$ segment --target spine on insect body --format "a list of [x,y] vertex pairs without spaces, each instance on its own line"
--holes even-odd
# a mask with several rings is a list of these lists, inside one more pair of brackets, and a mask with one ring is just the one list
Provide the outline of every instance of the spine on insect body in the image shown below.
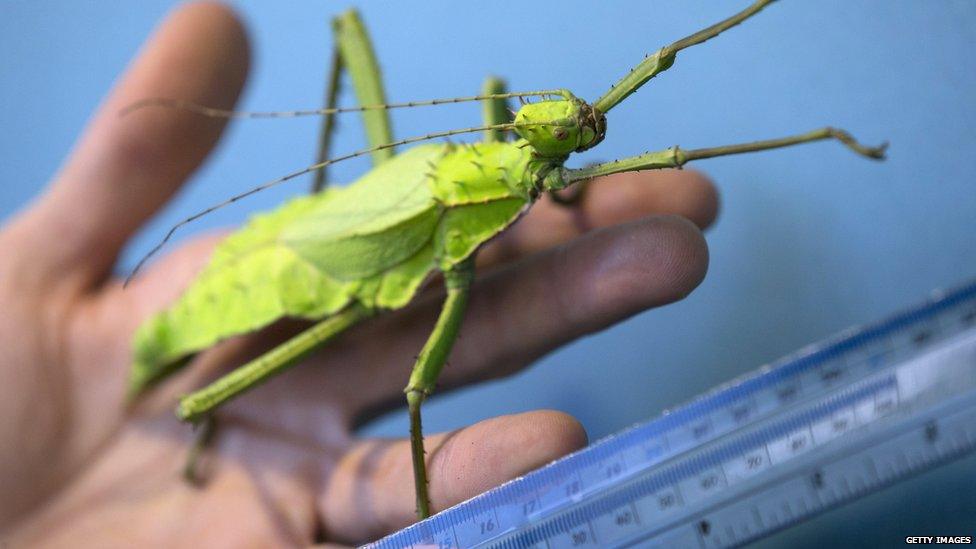
[[532,202],[538,193],[538,173],[545,163],[533,155],[531,150],[517,143],[498,142],[458,146],[449,146],[442,157],[430,165],[427,182],[433,197],[443,207],[443,214],[434,236],[434,247],[440,269],[447,270],[469,258],[477,248],[513,223]]

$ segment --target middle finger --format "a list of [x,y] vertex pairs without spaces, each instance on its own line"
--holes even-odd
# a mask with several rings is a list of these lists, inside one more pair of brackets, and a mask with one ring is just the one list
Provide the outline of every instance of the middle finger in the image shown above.
[[673,214],[687,218],[703,230],[712,224],[718,212],[719,200],[716,188],[704,174],[695,170],[668,170],[633,172],[598,178],[589,183],[579,203],[567,207],[556,203],[547,196],[539,200],[525,217],[485,247],[478,255],[478,267],[505,263],[568,241],[591,230],[634,220],[649,215]]
[[[681,299],[697,286],[704,277],[708,261],[707,245],[696,225],[679,216],[656,216],[594,231],[567,244],[530,257],[475,279],[469,307],[440,384],[448,387],[512,373],[571,340],[602,329],[642,311]],[[317,369],[320,375],[358,387],[352,406],[361,418],[403,403],[402,390],[415,357],[432,328],[443,299],[440,295],[427,295],[411,308],[386,315],[348,334],[320,356],[331,366]]]

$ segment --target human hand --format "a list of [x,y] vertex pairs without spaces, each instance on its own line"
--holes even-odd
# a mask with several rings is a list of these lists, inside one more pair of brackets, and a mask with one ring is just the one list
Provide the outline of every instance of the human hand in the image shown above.
[[[354,328],[308,361],[221,409],[218,435],[205,463],[209,482],[202,488],[191,487],[178,478],[193,432],[172,415],[176,397],[256,355],[299,328],[289,323],[217,346],[128,411],[123,405],[134,330],[146,317],[173,301],[205,262],[218,236],[196,239],[160,261],[124,291],[111,269],[123,244],[173,194],[215,145],[223,124],[181,111],[154,110],[119,119],[119,109],[145,97],[175,97],[224,108],[232,107],[248,70],[246,36],[229,9],[213,4],[190,4],[179,9],[163,24],[92,121],[71,157],[38,202],[8,222],[0,234],[0,418],[1,539],[18,545],[175,546],[258,546],[364,542],[411,523],[415,511],[408,442],[357,438],[353,428],[380,411],[401,405],[411,362],[433,324],[441,298],[432,286],[413,305]],[[468,313],[441,387],[448,388],[514,373],[558,346],[645,310],[685,297],[701,280],[707,267],[707,249],[699,230],[712,222],[717,210],[717,195],[706,178],[691,170],[622,175],[594,182],[581,205],[569,210],[542,199],[524,220],[483,251]],[[551,410],[493,418],[458,431],[427,437],[432,505],[437,511],[585,445],[585,433],[573,418]]]

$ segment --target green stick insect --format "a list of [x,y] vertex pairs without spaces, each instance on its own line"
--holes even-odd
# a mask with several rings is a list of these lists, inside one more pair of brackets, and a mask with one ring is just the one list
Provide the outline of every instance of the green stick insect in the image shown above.
[[[712,38],[756,14],[774,0],[759,0],[738,14],[664,47],[646,58],[594,103],[586,103],[564,88],[507,94],[499,80],[490,79],[482,96],[395,104],[386,104],[375,57],[362,23],[353,11],[335,19],[336,45],[325,109],[282,113],[244,113],[218,110],[168,99],[149,99],[129,109],[158,105],[186,108],[207,116],[242,117],[324,115],[319,161],[312,166],[264,184],[199,213],[176,225],[150,255],[156,252],[180,226],[239,199],[304,174],[318,172],[314,192],[255,218],[217,247],[211,261],[176,304],[146,321],[136,333],[130,391],[135,396],[187,363],[193,355],[229,337],[261,329],[284,317],[318,321],[312,327],[209,385],[179,400],[178,417],[195,423],[206,419],[222,404],[290,367],[352,326],[381,312],[405,307],[434,272],[442,272],[447,294],[438,318],[416,360],[404,390],[408,404],[417,512],[422,519],[430,514],[420,406],[433,390],[461,326],[474,273],[472,260],[481,246],[516,222],[541,195],[581,184],[594,177],[630,171],[681,167],[689,161],[782,147],[835,138],[858,154],[875,159],[883,159],[885,147],[862,147],[846,132],[828,127],[793,136],[743,144],[687,150],[675,147],[578,169],[563,167],[570,154],[598,146],[606,134],[606,114],[653,77],[671,67],[678,52]],[[388,118],[388,109],[483,100],[485,125],[393,141]],[[370,148],[347,155],[327,158],[335,114],[353,111],[362,112]],[[323,189],[325,168],[335,162],[370,153],[376,166],[348,187]],[[482,142],[463,145],[444,143],[418,145],[394,155],[396,146],[476,131],[485,132]],[[341,70],[349,71],[360,107],[335,109]],[[511,119],[505,100],[518,97],[524,103]],[[511,131],[518,136],[513,142],[505,139]]]

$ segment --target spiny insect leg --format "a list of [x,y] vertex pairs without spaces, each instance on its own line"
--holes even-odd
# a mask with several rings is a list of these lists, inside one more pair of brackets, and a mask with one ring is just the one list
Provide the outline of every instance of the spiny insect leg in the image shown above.
[[470,286],[473,275],[473,261],[469,259],[454,269],[444,273],[447,295],[434,328],[417,358],[407,385],[404,391],[407,398],[410,421],[410,436],[418,518],[423,519],[431,514],[421,416],[421,407],[424,400],[433,390],[458,334],[467,305]]
[[[341,85],[341,76],[343,69],[343,61],[341,51],[338,44],[333,44],[333,48],[327,80],[324,105],[326,109],[330,111],[336,108]],[[322,118],[318,139],[317,152],[314,163],[319,165],[329,158],[333,136],[335,132],[337,118],[335,112],[329,112]],[[327,183],[327,174],[328,170],[327,166],[314,172],[311,193],[317,193],[324,189]]]
[[686,150],[676,146],[662,151],[656,151],[580,169],[562,169],[560,173],[563,184],[568,185],[599,176],[631,171],[668,168],[679,168],[689,161],[787,147],[795,145],[829,139],[836,139],[857,154],[876,160],[884,159],[887,142],[872,148],[859,143],[846,131],[830,127],[825,127],[805,133],[782,138],[716,147]]
[[677,52],[689,47],[702,43],[741,23],[756,14],[775,0],[758,0],[747,8],[731,17],[677,41],[660,49],[652,55],[646,57],[597,101],[593,103],[593,107],[604,114],[621,102],[656,75],[668,69],[673,65]]
[[225,375],[208,386],[182,398],[177,409],[177,414],[182,420],[196,422],[204,419],[223,403],[247,391],[296,364],[345,330],[373,314],[372,310],[358,304],[354,304],[316,324],[261,356]]
[[[320,165],[329,158],[336,119],[338,98],[342,72],[349,72],[358,106],[386,103],[382,77],[368,32],[357,11],[351,9],[332,20],[334,38],[333,53],[326,91],[325,109],[320,132],[318,152],[315,163]],[[387,109],[360,111],[370,147],[374,147],[393,141],[390,117]],[[326,180],[327,165],[315,172],[312,191],[317,192],[324,188]],[[394,148],[376,150],[371,153],[375,165],[393,156]]]
[[[350,9],[333,20],[333,29],[336,39],[336,43],[341,52],[345,69],[350,75],[358,105],[375,105],[387,103],[380,69],[371,40],[364,24],[356,10]],[[374,148],[394,141],[388,109],[366,110],[361,114],[366,133],[368,145]],[[395,150],[391,147],[374,150],[371,155],[375,166],[393,157]]]
[[[509,115],[508,100],[499,96],[498,98],[485,101],[482,104],[484,126],[493,126],[510,122],[515,118]],[[482,95],[500,95],[506,92],[506,82],[498,77],[488,76],[484,82],[482,89]],[[484,132],[484,142],[502,142],[506,140],[508,135],[505,130],[493,129]]]

